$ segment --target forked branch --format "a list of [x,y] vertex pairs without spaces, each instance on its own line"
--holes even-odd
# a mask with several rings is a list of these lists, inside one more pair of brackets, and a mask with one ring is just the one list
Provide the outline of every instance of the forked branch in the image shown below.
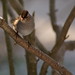
[[29,46],[29,44],[25,41],[18,35],[17,36],[17,40],[16,38],[16,34],[14,30],[6,23],[4,19],[0,18],[0,27],[6,31],[18,44],[24,48],[29,52],[37,56],[48,64],[54,69],[58,71],[61,75],[72,75],[68,70],[54,60],[50,57],[44,53],[42,51],[35,48],[31,46]]

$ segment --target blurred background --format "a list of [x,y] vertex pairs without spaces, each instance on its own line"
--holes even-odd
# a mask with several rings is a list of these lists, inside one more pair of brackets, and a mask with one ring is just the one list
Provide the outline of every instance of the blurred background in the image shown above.
[[[40,41],[46,48],[46,49],[51,50],[55,43],[55,34],[53,30],[52,31],[52,27],[50,21],[49,14],[48,16],[49,10],[49,0],[24,0],[24,5],[25,9],[27,9],[30,13],[30,14],[34,13],[32,12],[35,11],[35,21],[36,35]],[[70,12],[75,5],[75,0],[56,0],[56,8],[58,11],[56,12],[57,20],[57,24],[63,26],[67,18],[70,13]],[[25,53],[24,49],[18,45],[14,45],[13,43],[13,54],[14,62],[15,67],[16,75],[27,75],[26,63],[25,56],[24,58]],[[0,75],[9,75],[9,69],[8,65],[7,52],[6,48],[4,35],[4,31],[0,28]],[[73,73],[73,75],[75,74],[75,51],[67,51],[64,57],[65,58],[64,60],[64,64],[66,68],[68,68],[69,71]],[[75,40],[75,20],[74,20],[70,28],[69,29],[67,36],[68,34],[69,36],[69,38],[65,41],[71,40]],[[41,60],[40,60],[37,66],[38,68],[38,74],[40,69],[40,68],[43,61]],[[0,16],[2,16],[2,5],[0,1]],[[47,73],[47,75],[50,75],[50,71]],[[13,41],[11,42],[15,41],[11,39]],[[17,15],[16,16],[17,18]],[[50,70],[50,67],[49,69]]]

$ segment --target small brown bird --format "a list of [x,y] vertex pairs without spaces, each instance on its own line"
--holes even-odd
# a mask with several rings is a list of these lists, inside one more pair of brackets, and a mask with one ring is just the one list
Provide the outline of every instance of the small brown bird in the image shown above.
[[13,22],[13,28],[18,34],[18,32],[22,34],[24,36],[29,35],[34,29],[34,23],[33,16],[31,16],[27,10],[23,10],[23,11],[19,17]]

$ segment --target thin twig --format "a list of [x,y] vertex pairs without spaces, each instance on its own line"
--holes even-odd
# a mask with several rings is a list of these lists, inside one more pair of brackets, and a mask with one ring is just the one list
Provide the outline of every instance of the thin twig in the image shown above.
[[22,39],[19,35],[17,35],[17,39],[16,40],[16,35],[15,31],[13,31],[11,27],[2,19],[0,17],[0,27],[6,31],[18,44],[24,48],[26,48],[27,51],[37,56],[41,59],[43,60],[48,64],[54,69],[58,71],[61,75],[72,75],[69,71],[58,63],[50,57],[44,53],[42,51],[35,48],[31,46],[29,46],[29,44]]

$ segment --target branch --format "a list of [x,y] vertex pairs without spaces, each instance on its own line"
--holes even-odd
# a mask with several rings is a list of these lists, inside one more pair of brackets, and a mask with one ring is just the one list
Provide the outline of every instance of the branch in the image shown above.
[[7,7],[9,16],[11,17],[11,21],[12,20],[16,18],[15,15],[14,11],[12,9],[11,5],[8,3]]
[[[74,18],[75,15],[74,11],[75,12],[75,8],[73,8],[73,10],[71,11],[70,15],[65,23],[64,27],[63,27],[62,34],[60,35],[59,31],[61,31],[61,30],[59,30],[59,27],[55,24],[56,23],[56,19],[55,22],[54,21],[52,21],[52,23],[53,25],[52,26],[53,26],[54,31],[56,32],[56,36],[58,37],[60,35],[60,37],[55,40],[58,40],[54,47],[52,50],[52,52],[50,53],[50,55],[53,59],[55,59],[55,60],[59,61],[58,57],[60,57],[60,59],[61,61],[59,63],[62,62],[63,60],[61,60],[61,58],[64,58],[60,56],[60,54],[58,54],[61,51],[63,50],[63,53],[61,53],[61,55],[64,54],[64,50],[65,50],[64,46],[62,44],[64,42],[66,34],[70,25],[71,24]],[[40,75],[43,75],[43,74],[45,75],[47,71],[48,65],[47,63],[43,63],[43,66],[42,65],[41,72],[40,72]],[[53,20],[53,18],[55,18],[55,15],[50,17],[52,17],[52,20]],[[55,30],[54,27],[57,27],[58,31]],[[62,49],[62,47],[64,48],[64,50]],[[67,28],[65,28],[66,26]],[[61,45],[63,46],[61,47]],[[61,49],[59,49],[60,47]],[[66,29],[64,30],[64,29]],[[60,38],[60,40],[59,39]],[[51,0],[52,1],[52,0]],[[53,1],[54,1],[54,0]],[[53,22],[54,22],[54,23]],[[64,38],[63,38],[64,37]],[[65,43],[64,44],[65,44]],[[59,56],[58,56],[59,55]]]
[[[58,25],[57,26],[56,9],[55,9],[55,2],[56,2],[56,0],[49,0],[49,5],[51,6],[49,7],[50,14],[49,17],[50,17],[51,23],[52,24],[52,27],[55,33],[56,33],[56,43],[57,43],[57,41],[59,41],[59,38],[61,33],[62,27]],[[66,52],[66,50],[67,48],[65,49],[66,46],[65,44],[66,42],[63,43],[63,45],[61,46],[60,50],[58,49],[57,53],[55,52],[54,55],[52,54],[53,59],[57,60],[60,63],[64,61],[62,58],[64,57],[63,53],[65,54],[64,51]],[[47,69],[48,65],[45,64],[42,67],[44,71],[43,72],[46,72],[42,74],[46,74]],[[57,73],[55,70],[52,71],[52,75],[61,75]],[[69,46],[70,47],[70,50],[73,46]],[[59,52],[61,53],[59,54]],[[60,59],[61,61],[59,61]],[[67,44],[68,44],[68,43]],[[70,43],[69,44],[70,44]],[[62,56],[63,55],[63,56]],[[62,56],[62,57],[61,56]],[[62,59],[62,60],[61,59]]]
[[19,35],[17,35],[17,39],[16,40],[16,35],[15,31],[13,31],[11,27],[7,25],[8,24],[4,21],[5,20],[0,18],[0,27],[6,31],[18,44],[24,48],[29,52],[37,56],[48,64],[54,69],[58,71],[61,75],[72,75],[69,71],[58,63],[50,57],[44,53],[42,51],[35,48],[31,46],[29,46],[29,44],[22,39]]
[[9,0],[10,4],[16,11],[16,12],[20,14],[23,9],[21,4],[20,4],[18,0]]
[[49,0],[49,6],[50,4],[49,9],[50,13],[49,14],[51,15],[49,15],[51,19],[50,18],[52,26],[54,31],[57,32],[56,30],[57,28],[58,30],[56,21],[56,17],[55,12],[56,14],[55,9],[55,0]]
[[[55,1],[57,0],[49,0],[49,16],[52,27],[56,35],[56,39],[55,43],[56,43],[60,34],[60,30],[61,31],[59,26],[57,24],[56,12],[55,7]],[[46,75],[47,74],[47,70],[49,66],[48,64],[44,62],[41,68],[40,75]],[[57,60],[55,58],[52,59]],[[53,73],[52,75],[54,75]],[[49,51],[49,53],[50,53],[50,52]],[[50,55],[49,54],[49,56],[50,56]],[[55,54],[55,56],[56,56],[56,55]],[[52,72],[51,71],[51,73],[52,73]],[[57,73],[57,72],[56,71],[56,73]]]
[[[14,66],[13,61],[12,48],[12,47],[9,35],[8,34],[6,31],[4,31],[6,44],[8,56],[9,67],[10,71],[10,75],[15,75]],[[7,0],[2,0],[3,13],[3,16],[8,23],[7,10]]]
[[50,4],[49,9],[50,13],[49,18],[50,16],[51,24],[53,29],[56,34],[56,42],[58,38],[61,30],[60,29],[60,28],[57,24],[56,15],[55,2],[55,0],[49,0],[49,6]]
[[73,41],[69,41],[65,42],[66,50],[72,51],[75,50],[75,40]]
[[60,36],[57,42],[53,48],[52,51],[52,53],[54,53],[58,52],[61,46],[66,38],[66,35],[70,26],[73,21],[75,17],[75,7],[74,7],[71,12],[65,23],[63,28],[62,29],[61,34],[60,32]]
[[48,64],[44,62],[42,65],[41,70],[39,75],[46,75],[47,74],[47,70],[49,66]]
[[24,5],[24,0],[19,0],[20,3],[23,7]]

